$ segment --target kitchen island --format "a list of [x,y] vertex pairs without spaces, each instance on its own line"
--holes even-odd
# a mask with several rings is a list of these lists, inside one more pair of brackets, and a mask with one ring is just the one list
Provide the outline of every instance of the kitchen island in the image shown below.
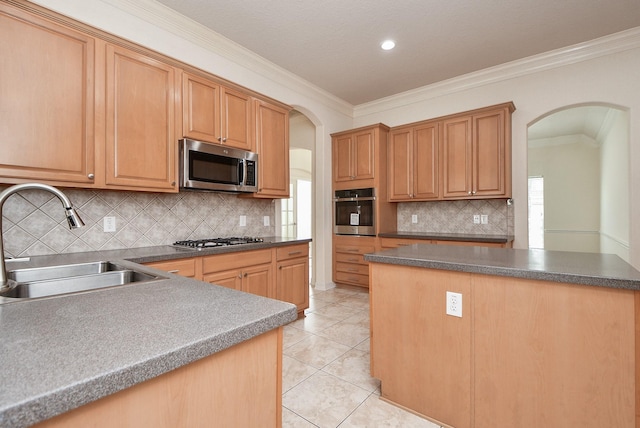
[[[640,329],[640,273],[615,255],[493,248],[428,245],[412,245],[364,256],[370,262],[371,292],[371,363],[373,376],[381,380],[381,394],[383,398],[446,426],[457,427],[599,427],[604,426],[637,427],[639,371],[637,333]],[[462,316],[448,315],[459,310]],[[447,292],[458,293],[448,299]]]
[[[8,270],[21,268],[106,260],[165,277],[155,281],[125,285],[69,295],[0,304],[0,360],[4,364],[0,374],[0,427],[49,426],[175,426],[179,423],[194,426],[216,423],[220,426],[281,426],[282,326],[298,318],[295,305],[221,287],[163,272],[136,263],[192,257],[195,253],[167,246],[114,251],[33,257],[26,261],[9,262]],[[290,239],[252,245],[252,249],[291,244]],[[209,254],[243,251],[236,247],[205,251]]]

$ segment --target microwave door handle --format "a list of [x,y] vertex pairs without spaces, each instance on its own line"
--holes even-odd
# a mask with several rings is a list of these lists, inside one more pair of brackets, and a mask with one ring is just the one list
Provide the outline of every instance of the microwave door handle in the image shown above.
[[241,159],[239,163],[239,173],[240,185],[244,185],[246,182],[246,172],[247,168],[245,168],[245,162],[247,162],[243,159]]

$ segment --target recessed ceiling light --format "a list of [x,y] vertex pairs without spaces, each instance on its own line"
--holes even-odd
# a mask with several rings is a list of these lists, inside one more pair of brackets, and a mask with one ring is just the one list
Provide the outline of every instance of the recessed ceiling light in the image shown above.
[[395,46],[395,42],[391,40],[386,40],[381,44],[381,48],[384,50],[390,50],[394,48]]

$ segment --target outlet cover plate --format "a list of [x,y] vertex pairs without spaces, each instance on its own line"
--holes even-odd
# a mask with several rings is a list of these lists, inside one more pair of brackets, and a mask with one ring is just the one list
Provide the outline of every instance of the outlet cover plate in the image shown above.
[[446,293],[446,314],[457,317],[462,317],[462,294],[448,291]]

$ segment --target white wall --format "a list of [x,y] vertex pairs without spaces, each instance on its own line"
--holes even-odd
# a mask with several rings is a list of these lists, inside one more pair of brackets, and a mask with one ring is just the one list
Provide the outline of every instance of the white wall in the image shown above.
[[[626,260],[629,260],[629,175],[630,162],[628,157],[629,149],[629,132],[628,119],[629,113],[625,111],[613,111],[609,133],[603,138],[601,152],[601,168],[602,178],[601,187],[600,252],[616,254]],[[638,168],[637,162],[634,168]],[[636,249],[638,244],[636,240]]]
[[524,248],[528,247],[527,224],[527,126],[546,113],[564,106],[595,103],[599,102],[613,104],[629,111],[630,171],[630,263],[640,270],[640,80],[637,75],[640,68],[640,30],[632,33],[622,50],[573,63],[545,65],[545,61],[558,60],[551,54],[534,64],[522,63],[517,67],[506,66],[495,76],[491,71],[480,73],[452,83],[446,82],[408,94],[404,94],[356,107],[354,127],[379,122],[392,126],[509,101],[514,101],[516,108],[512,118],[513,139],[513,196],[515,203],[515,248]]
[[600,228],[600,151],[593,141],[582,141],[590,139],[581,135],[564,136],[562,144],[545,145],[543,140],[538,142],[543,144],[537,147],[529,147],[528,156],[528,176],[542,176],[544,180],[544,248],[548,250],[591,252],[600,252],[599,232]]

